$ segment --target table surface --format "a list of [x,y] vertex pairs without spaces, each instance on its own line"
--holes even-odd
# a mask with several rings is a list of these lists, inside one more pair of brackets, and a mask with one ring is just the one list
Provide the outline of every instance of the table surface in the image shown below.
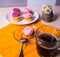
[[[2,28],[8,25],[9,24],[11,23],[7,21],[6,16],[8,13],[9,12],[11,12],[9,11],[15,7],[6,7],[4,8],[0,8],[0,28]],[[51,22],[46,22],[42,20],[40,21],[42,22],[49,25],[54,26],[60,29],[60,13],[59,9],[60,11],[60,6],[53,6],[53,12],[55,13],[53,14],[57,16],[55,21]],[[37,11],[41,16],[41,7],[28,7],[31,8],[33,10]],[[20,8],[25,8],[23,7],[17,7]],[[59,57],[60,55],[58,56]]]
[[[9,24],[11,23],[7,21],[6,16],[8,13],[9,12],[12,10],[10,9],[17,8],[15,7],[7,7],[3,8],[4,7],[0,8],[0,28],[2,28],[8,25]],[[60,29],[60,6],[52,6],[53,8],[53,12],[55,16],[55,18],[56,20],[52,22],[46,22],[42,20],[40,21],[42,22],[49,25],[54,26]],[[42,11],[41,13],[41,7],[27,7],[29,8],[35,11],[37,11],[41,16]],[[17,7],[18,8],[25,8],[23,7]]]

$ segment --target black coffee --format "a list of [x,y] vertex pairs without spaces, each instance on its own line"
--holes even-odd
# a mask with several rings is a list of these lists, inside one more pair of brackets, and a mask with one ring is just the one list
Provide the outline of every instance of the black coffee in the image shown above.
[[55,46],[57,42],[56,36],[55,38],[53,35],[49,34],[41,34],[39,37],[40,40],[43,40],[41,42],[43,43],[41,44],[42,46],[50,48]]

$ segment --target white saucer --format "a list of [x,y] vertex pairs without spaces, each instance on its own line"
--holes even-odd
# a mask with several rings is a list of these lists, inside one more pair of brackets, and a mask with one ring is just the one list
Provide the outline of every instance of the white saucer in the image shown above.
[[[13,13],[11,12],[6,15],[6,19],[13,24],[19,25],[23,25],[30,24],[38,20],[39,16],[39,14],[38,13],[34,11],[33,18],[33,20],[29,22],[27,22],[23,20],[22,20],[18,22],[14,22],[12,19],[12,15],[11,14]],[[21,11],[23,11],[22,9]]]

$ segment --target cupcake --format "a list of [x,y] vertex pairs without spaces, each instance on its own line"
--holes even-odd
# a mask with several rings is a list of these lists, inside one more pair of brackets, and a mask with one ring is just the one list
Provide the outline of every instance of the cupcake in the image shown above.
[[18,22],[22,19],[20,19],[20,14],[18,13],[12,13],[12,20],[16,22]]
[[25,13],[27,14],[23,14],[24,21],[29,22],[33,20],[33,15],[30,13]]
[[50,5],[44,5],[42,8],[42,19],[47,22],[49,22],[53,20],[53,13],[52,6]]
[[25,8],[24,11],[24,13],[29,13],[33,14],[33,11],[31,9],[27,8]]
[[32,38],[33,37],[34,31],[33,27],[28,26],[24,28],[22,32],[23,32],[23,37],[28,38]]

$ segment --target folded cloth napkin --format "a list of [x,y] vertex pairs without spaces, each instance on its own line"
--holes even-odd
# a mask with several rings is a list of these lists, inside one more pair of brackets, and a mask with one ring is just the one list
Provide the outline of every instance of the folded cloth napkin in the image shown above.
[[[27,26],[33,26],[34,28],[34,33],[37,29],[38,28],[42,26],[48,26],[44,24],[38,21],[38,22],[33,23],[28,25],[20,25],[10,24],[7,26],[1,29],[0,30],[0,56],[3,57],[19,57],[19,55],[21,50],[22,44],[15,40],[14,37],[13,33],[18,30],[20,30],[20,31]],[[24,57],[41,57],[37,50],[36,39],[35,35],[32,39],[29,40],[34,43],[30,44],[25,44],[23,50],[24,48],[23,53],[24,53]],[[50,30],[52,32],[50,29],[48,30],[46,28],[43,30],[48,31]]]
[[[21,50],[22,44],[15,40],[13,34],[14,32],[20,28],[21,31],[24,27],[28,26],[32,26],[36,28],[33,30],[35,30],[39,27],[45,25],[43,23],[39,22],[35,22],[35,23],[27,25],[21,25],[23,26],[20,25],[10,24],[7,26],[1,29],[0,30],[0,56],[3,57],[19,57],[20,52]],[[24,44],[24,49],[23,54],[24,52],[24,57],[40,57],[39,53],[38,55],[36,44],[26,44],[25,46]],[[36,38],[34,38],[32,39],[30,40],[35,43],[36,42]]]

